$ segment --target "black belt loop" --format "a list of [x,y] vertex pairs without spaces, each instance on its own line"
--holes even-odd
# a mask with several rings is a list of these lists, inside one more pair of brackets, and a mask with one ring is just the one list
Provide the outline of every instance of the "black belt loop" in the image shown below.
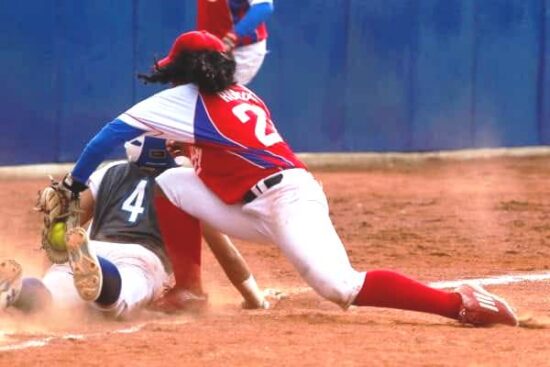
[[[268,189],[278,184],[282,181],[283,177],[283,173],[280,173],[263,180],[263,182],[267,189]],[[249,203],[258,197],[251,189],[246,192],[243,198],[243,202],[246,204]],[[256,189],[262,193],[259,189],[258,185],[255,185]]]
[[250,190],[248,190],[245,194],[243,198],[243,200],[245,204],[249,203],[255,199],[256,197],[256,195]]

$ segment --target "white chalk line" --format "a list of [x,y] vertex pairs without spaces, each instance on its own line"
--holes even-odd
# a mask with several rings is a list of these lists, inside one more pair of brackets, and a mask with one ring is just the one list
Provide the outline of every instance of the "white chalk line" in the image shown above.
[[[0,352],[22,350],[30,348],[44,347],[56,340],[84,340],[96,337],[103,337],[110,334],[132,334],[140,331],[146,326],[158,323],[157,321],[143,323],[125,328],[104,332],[100,332],[85,334],[67,334],[59,336],[50,336],[43,338],[30,340],[22,342],[0,346]],[[430,286],[442,289],[449,288],[453,288],[465,283],[474,283],[484,285],[500,285],[524,282],[536,282],[550,280],[550,272],[543,272],[545,273],[527,274],[504,275],[480,278],[470,278],[447,281],[438,281],[429,283]],[[290,295],[296,295],[314,291],[308,287],[295,287],[284,291],[273,289],[267,289],[263,292],[268,296],[279,298],[284,298]],[[173,325],[186,324],[189,320],[172,320],[168,323]],[[0,332],[1,337],[10,336],[6,333]]]
[[[99,338],[111,334],[130,334],[138,332],[148,325],[156,323],[154,322],[147,322],[125,328],[108,331],[99,332],[84,334],[68,334],[57,336],[50,336],[38,339],[35,339],[17,343],[0,346],[0,352],[21,350],[29,348],[43,347],[54,341],[61,340],[84,340],[97,337]],[[186,324],[189,321],[174,320],[170,321],[170,325]],[[9,334],[3,332],[2,337],[9,336]]]
[[457,287],[462,284],[467,283],[475,283],[483,285],[500,285],[516,283],[521,282],[534,282],[541,281],[550,280],[550,272],[543,272],[545,273],[531,274],[527,274],[505,275],[482,278],[465,279],[450,281],[442,281],[432,282],[428,284],[435,288],[453,288]]

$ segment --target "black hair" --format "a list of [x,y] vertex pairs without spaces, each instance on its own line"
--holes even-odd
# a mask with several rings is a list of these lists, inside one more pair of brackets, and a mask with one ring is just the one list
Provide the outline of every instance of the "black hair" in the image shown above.
[[176,85],[180,84],[193,83],[197,85],[201,91],[212,93],[222,91],[234,83],[234,75],[236,67],[235,61],[232,55],[213,51],[196,51],[192,52],[182,52],[170,63],[164,67],[160,67],[155,60],[155,68],[151,74],[138,74],[138,78],[143,80],[147,83],[157,83],[164,84],[171,83]]

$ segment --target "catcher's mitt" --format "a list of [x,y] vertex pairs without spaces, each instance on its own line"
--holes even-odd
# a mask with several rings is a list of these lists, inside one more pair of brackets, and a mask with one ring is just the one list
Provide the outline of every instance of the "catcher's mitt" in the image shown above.
[[44,226],[42,232],[42,247],[45,251],[50,261],[58,264],[68,262],[68,256],[65,244],[65,233],[71,229],[80,225],[80,203],[78,194],[74,194],[60,182],[56,181],[50,176],[51,184],[39,192],[38,197],[38,201],[35,209],[44,214]]

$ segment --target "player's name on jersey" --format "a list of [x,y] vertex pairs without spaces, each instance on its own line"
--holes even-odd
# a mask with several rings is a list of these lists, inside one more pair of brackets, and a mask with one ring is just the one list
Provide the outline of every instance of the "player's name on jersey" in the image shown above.
[[229,89],[223,91],[218,93],[218,94],[224,101],[229,102],[238,100],[245,101],[253,100],[259,102],[259,101],[256,96],[252,93],[248,91],[243,90],[241,91],[237,91]]

